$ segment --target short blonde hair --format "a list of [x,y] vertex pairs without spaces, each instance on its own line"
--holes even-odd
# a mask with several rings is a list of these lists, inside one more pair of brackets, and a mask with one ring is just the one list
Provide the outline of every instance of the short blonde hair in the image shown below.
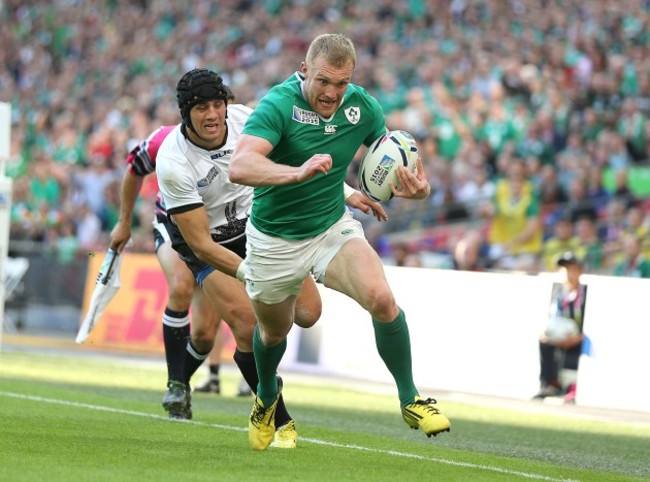
[[322,34],[314,39],[310,45],[306,55],[306,62],[307,66],[312,65],[318,57],[324,57],[327,62],[336,67],[342,67],[350,61],[356,66],[356,52],[352,41],[347,36],[340,34]]

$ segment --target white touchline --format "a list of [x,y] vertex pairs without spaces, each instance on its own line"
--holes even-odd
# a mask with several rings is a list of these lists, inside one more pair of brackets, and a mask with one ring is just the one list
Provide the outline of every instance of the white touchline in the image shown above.
[[[510,470],[498,467],[450,460],[395,451],[370,448],[356,445],[343,444],[316,439],[300,437],[300,442],[354,450],[385,454],[393,456],[420,460],[468,468],[484,470],[503,474],[519,476],[529,479],[556,482],[580,482],[574,479],[560,479],[532,473]],[[97,405],[41,397],[10,392],[0,391],[0,396],[22,399],[45,403],[55,404],[106,412],[117,413],[169,421],[173,423],[183,423],[234,431],[247,432],[249,428],[186,420],[171,419],[166,416]]]

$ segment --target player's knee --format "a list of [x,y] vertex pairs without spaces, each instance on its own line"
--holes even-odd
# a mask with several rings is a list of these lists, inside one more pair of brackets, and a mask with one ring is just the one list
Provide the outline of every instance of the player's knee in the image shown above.
[[308,328],[314,325],[320,317],[322,313],[322,304],[320,298],[318,300],[307,305],[299,304],[296,307],[294,323],[302,328]]
[[397,316],[398,309],[396,305],[395,300],[390,290],[382,287],[373,287],[368,292],[366,297],[365,306],[364,306],[374,319],[385,321],[389,321],[393,319]]
[[200,330],[192,332],[191,336],[192,340],[192,343],[197,350],[202,353],[208,353],[212,349],[214,342],[214,335],[210,336],[207,331]]
[[194,284],[193,280],[183,279],[178,279],[174,278],[169,280],[169,298],[178,305],[183,305],[190,306],[194,292]]
[[229,324],[231,328],[235,325],[233,331],[239,331],[243,332],[248,331],[252,334],[252,331],[256,323],[256,319],[251,306],[247,303],[246,305],[230,306],[221,312],[224,319],[229,320]]
[[291,324],[289,327],[281,326],[276,326],[271,328],[267,327],[261,334],[262,342],[267,346],[275,346],[279,344],[284,340],[285,340],[289,332]]
[[253,333],[255,324],[240,323],[232,327],[231,325],[231,331],[233,335],[236,345],[240,350],[248,352],[248,351],[252,351],[253,343]]

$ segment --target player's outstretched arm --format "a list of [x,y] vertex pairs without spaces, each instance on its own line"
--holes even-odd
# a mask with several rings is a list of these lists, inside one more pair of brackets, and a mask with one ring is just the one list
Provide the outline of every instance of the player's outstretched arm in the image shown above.
[[123,178],[120,195],[120,205],[118,221],[112,230],[110,236],[109,247],[120,254],[131,237],[131,225],[134,207],[141,190],[143,182],[143,178],[132,173],[127,168]]
[[299,182],[309,179],[319,173],[327,174],[332,166],[332,160],[330,154],[317,154],[308,159],[300,168],[276,163],[267,158],[273,148],[272,144],[263,138],[250,135],[242,134],[239,139],[229,166],[229,178],[231,182],[251,186],[281,185]]
[[201,207],[180,213],[172,214],[172,218],[177,225],[184,239],[198,258],[222,272],[233,277],[237,277],[237,271],[243,260],[235,253],[225,248],[214,242],[210,234],[209,229],[208,217],[205,209],[202,205]]

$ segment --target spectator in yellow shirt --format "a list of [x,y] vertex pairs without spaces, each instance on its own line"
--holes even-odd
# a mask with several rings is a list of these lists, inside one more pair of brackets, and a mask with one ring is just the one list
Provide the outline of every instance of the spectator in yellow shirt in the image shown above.
[[497,268],[508,269],[533,270],[537,264],[537,259],[542,247],[543,232],[540,213],[540,203],[531,181],[527,178],[523,162],[518,159],[512,159],[508,168],[508,176],[497,183],[495,195],[492,203],[488,203],[482,207],[482,215],[491,218],[491,223],[488,233],[488,241],[490,245],[490,256]]
[[553,228],[553,235],[544,242],[542,249],[542,269],[549,271],[556,271],[556,261],[561,254],[568,251],[575,252],[579,245],[579,240],[574,234],[574,224],[570,217],[564,216],[557,220]]

